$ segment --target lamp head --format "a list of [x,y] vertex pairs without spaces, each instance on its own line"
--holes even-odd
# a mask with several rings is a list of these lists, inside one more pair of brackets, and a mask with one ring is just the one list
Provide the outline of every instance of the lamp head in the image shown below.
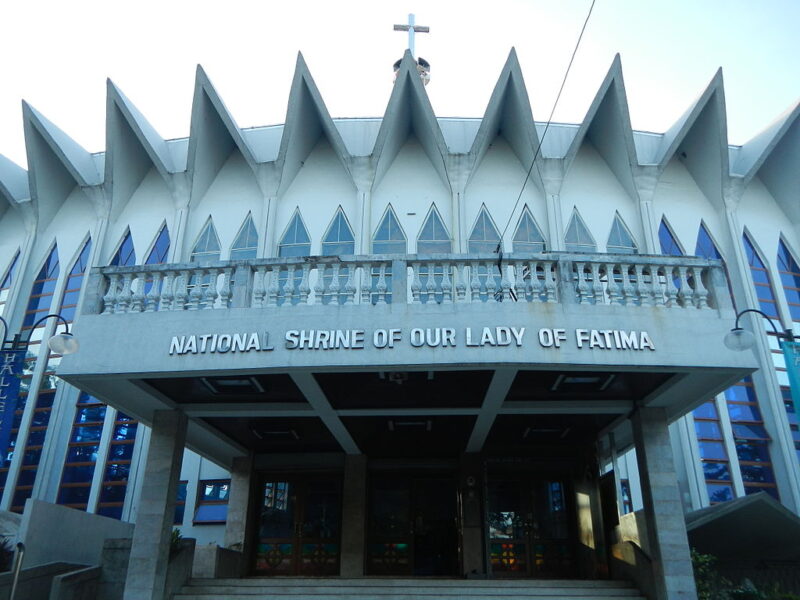
[[724,341],[725,346],[730,349],[736,351],[744,351],[752,348],[755,344],[755,337],[753,333],[740,327],[735,327],[725,336]]
[[79,350],[79,341],[70,333],[60,333],[51,337],[48,341],[49,348],[55,353],[61,355],[67,355],[75,353]]

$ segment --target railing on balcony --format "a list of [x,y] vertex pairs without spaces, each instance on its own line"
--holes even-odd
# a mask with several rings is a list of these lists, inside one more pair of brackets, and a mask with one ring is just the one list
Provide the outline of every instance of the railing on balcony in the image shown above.
[[206,265],[187,264],[100,268],[93,271],[98,301],[86,311],[105,314],[143,312],[277,307],[288,308],[299,305],[377,305],[399,302],[414,304],[491,303],[503,302],[596,304],[693,309],[718,308],[728,295],[722,263],[698,258],[654,256],[550,253],[531,256],[506,255],[499,264],[496,255],[366,256],[285,258],[222,262]]

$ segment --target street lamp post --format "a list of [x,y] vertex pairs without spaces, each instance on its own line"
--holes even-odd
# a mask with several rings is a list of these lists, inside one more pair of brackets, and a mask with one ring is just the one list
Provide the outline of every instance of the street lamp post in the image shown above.
[[30,344],[30,339],[33,332],[40,324],[50,318],[54,318],[61,322],[65,328],[64,332],[54,335],[48,340],[48,346],[54,352],[61,355],[65,355],[72,354],[78,351],[79,347],[78,340],[69,332],[69,323],[62,315],[53,313],[45,316],[36,321],[29,330],[26,341],[21,339],[21,334],[17,334],[10,340],[8,340],[9,325],[4,318],[0,317],[0,322],[3,326],[3,333],[2,344],[0,344],[0,351],[16,351],[25,350]]

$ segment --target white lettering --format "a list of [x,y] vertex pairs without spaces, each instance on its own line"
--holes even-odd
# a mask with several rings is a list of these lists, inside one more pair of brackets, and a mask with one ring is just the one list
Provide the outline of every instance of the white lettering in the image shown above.
[[583,329],[576,329],[575,332],[576,336],[576,340],[578,348],[582,348],[584,342],[589,342],[589,330]]
[[413,347],[421,347],[424,343],[424,331],[419,328],[415,328],[411,330],[410,342]]
[[[185,340],[185,336],[181,336],[180,338],[174,335],[171,341],[169,353],[170,355],[177,354],[183,354],[184,350]],[[10,373],[10,369],[7,369],[8,365],[6,363],[0,372],[3,374]]]

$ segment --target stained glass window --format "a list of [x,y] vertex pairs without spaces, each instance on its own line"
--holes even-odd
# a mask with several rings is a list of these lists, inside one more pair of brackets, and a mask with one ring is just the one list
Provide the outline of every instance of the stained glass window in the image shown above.
[[565,236],[565,247],[568,252],[581,253],[591,253],[596,252],[596,244],[588,229],[579,214],[577,210],[575,210],[568,225]]
[[110,262],[110,266],[131,266],[136,264],[136,257],[131,235],[130,231],[128,230],[125,235],[116,252]]
[[658,233],[662,254],[672,256],[682,256],[684,255],[683,251],[678,243],[676,238],[672,232],[671,228],[667,224],[666,219],[662,219]]
[[378,254],[405,254],[407,251],[407,239],[402,229],[391,205],[389,205],[380,224],[377,229],[373,238],[372,249],[373,253]]
[[159,232],[152,248],[145,262],[146,265],[159,264],[164,264],[167,260],[168,254],[170,247],[170,238],[168,229],[166,223],[161,228]]
[[627,228],[621,218],[619,214],[616,213],[612,226],[607,243],[607,252],[621,254],[634,254],[638,252],[636,244]]
[[204,227],[191,253],[190,262],[196,263],[204,265],[220,260],[220,245],[218,236],[212,220],[210,217]]
[[243,260],[256,258],[258,245],[258,234],[251,214],[249,212],[231,247],[230,256],[230,260]]
[[523,210],[513,238],[513,252],[526,253],[540,253],[545,251],[546,247],[545,241],[540,229],[533,218],[527,206]]
[[424,254],[447,253],[452,252],[452,245],[450,237],[434,204],[430,210],[417,238],[417,254]]

